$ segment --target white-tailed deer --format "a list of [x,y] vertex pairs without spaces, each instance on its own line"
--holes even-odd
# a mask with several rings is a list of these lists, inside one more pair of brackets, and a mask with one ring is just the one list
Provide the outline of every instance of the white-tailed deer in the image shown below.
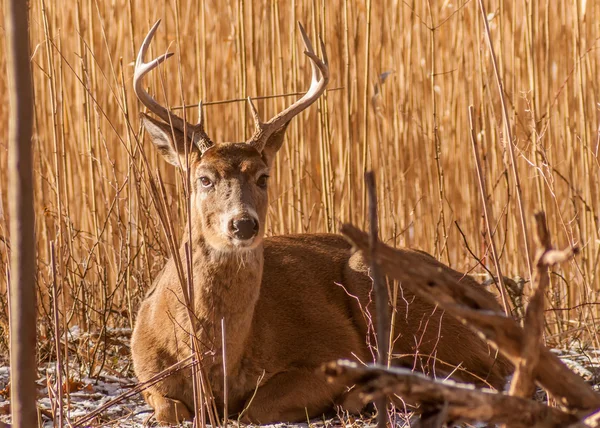
[[[319,369],[324,363],[341,358],[373,361],[368,343],[374,343],[364,313],[370,309],[372,283],[360,255],[351,255],[351,247],[340,235],[312,234],[264,237],[269,171],[284,140],[284,134],[289,121],[316,101],[324,91],[329,79],[328,61],[321,41],[322,59],[317,56],[303,28],[299,27],[312,68],[312,83],[304,96],[267,122],[262,122],[250,101],[257,132],[245,143],[212,143],[201,123],[192,126],[170,112],[144,90],[141,78],[171,55],[167,54],[147,63],[143,60],[159,21],[145,38],[137,58],[134,81],[136,95],[161,121],[142,114],[141,120],[153,143],[170,163],[185,168],[188,164],[191,181],[191,251],[194,291],[193,309],[199,341],[204,347],[204,367],[219,409],[223,404],[221,320],[225,322],[229,416],[237,415],[247,406],[243,421],[259,423],[305,420],[333,410],[337,404],[343,405],[347,398],[345,386],[326,383]],[[402,299],[398,301],[393,349],[394,363],[441,375],[452,373],[455,378],[502,387],[509,368],[504,360],[494,358],[487,345],[466,327],[449,317],[441,317],[441,311],[404,290]],[[140,381],[145,381],[190,354],[188,319],[176,266],[171,258],[150,289],[139,310],[132,340],[132,352],[135,371]],[[170,423],[190,417],[193,410],[193,388],[189,370],[179,372],[147,389],[144,395],[159,422]],[[479,284],[422,253],[423,262],[451,272],[459,279]]]

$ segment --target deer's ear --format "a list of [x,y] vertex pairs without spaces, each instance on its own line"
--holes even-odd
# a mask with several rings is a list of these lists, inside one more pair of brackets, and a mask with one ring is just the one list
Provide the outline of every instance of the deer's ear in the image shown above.
[[263,158],[265,159],[268,166],[271,167],[275,159],[276,154],[279,151],[283,144],[286,131],[289,121],[278,130],[273,133],[269,138],[266,143],[262,153]]
[[185,169],[186,161],[185,157],[186,151],[185,143],[187,146],[187,150],[190,157],[189,162],[199,157],[200,153],[197,147],[189,138],[185,141],[183,133],[176,129],[172,129],[170,125],[161,121],[155,119],[141,112],[140,119],[153,144],[159,151],[162,156],[170,163],[174,165]]

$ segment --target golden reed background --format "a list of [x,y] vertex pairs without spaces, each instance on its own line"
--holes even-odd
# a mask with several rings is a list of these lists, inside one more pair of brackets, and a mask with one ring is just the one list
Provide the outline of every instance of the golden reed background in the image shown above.
[[[177,0],[31,0],[30,7],[32,65],[35,87],[34,174],[36,198],[38,263],[41,338],[52,336],[52,282],[57,286],[61,321],[97,333],[107,326],[131,326],[139,301],[169,255],[164,229],[156,214],[148,176],[162,176],[175,232],[180,239],[186,222],[181,175],[164,162],[141,135],[137,114],[141,109],[131,90],[134,56],[149,27],[158,19],[163,19],[150,53],[155,56],[169,50],[177,54],[147,79],[151,94],[173,106],[204,100],[208,133],[216,141],[243,141],[252,130],[252,122],[245,102],[209,105],[216,101],[297,92],[309,87],[309,65],[300,50],[296,21],[302,21],[313,38],[322,33],[331,65],[330,91],[314,106],[293,121],[272,177],[268,234],[335,231],[341,221],[366,226],[363,178],[365,167],[377,171],[382,240],[395,245],[420,247],[457,269],[484,274],[471,251],[494,272],[484,226],[469,127],[468,106],[474,105],[479,153],[483,160],[497,243],[505,276],[529,276],[515,183],[504,137],[499,95],[477,1],[315,0],[311,1]],[[599,71],[600,3],[581,0],[487,0],[487,13],[507,100],[531,250],[530,259],[534,258],[533,212],[545,209],[556,245],[580,244],[584,251],[573,263],[553,271],[547,337],[552,344],[599,346],[595,337],[599,280]],[[7,244],[7,127],[0,130],[0,235]],[[8,245],[0,243],[0,323],[6,341]],[[264,118],[272,115],[294,99],[288,97],[256,102]],[[0,123],[7,123],[6,73],[0,73]],[[52,275],[50,243],[54,243],[56,274]],[[4,33],[0,30],[0,49],[4,49]],[[4,70],[6,59],[2,50],[0,65]],[[196,119],[195,107],[185,113]]]

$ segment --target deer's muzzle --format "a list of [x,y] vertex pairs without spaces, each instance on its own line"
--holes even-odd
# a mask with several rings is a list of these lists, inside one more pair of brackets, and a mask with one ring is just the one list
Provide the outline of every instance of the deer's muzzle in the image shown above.
[[244,216],[240,218],[235,218],[230,221],[229,226],[229,231],[234,238],[241,240],[247,240],[252,238],[256,236],[259,230],[259,225],[257,220],[248,216]]

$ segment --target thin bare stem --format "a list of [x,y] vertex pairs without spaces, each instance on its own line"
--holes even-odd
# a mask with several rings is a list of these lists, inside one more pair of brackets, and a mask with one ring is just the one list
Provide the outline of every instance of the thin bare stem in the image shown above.
[[223,426],[227,427],[228,423],[228,384],[227,361],[226,340],[225,319],[223,318],[221,319],[222,345],[222,355],[223,377]]
[[54,242],[50,242],[50,250],[52,274],[52,296],[53,306],[54,326],[56,365],[56,380],[58,400],[58,416],[56,422],[55,422],[59,428],[63,427],[64,408],[63,405],[63,382],[62,373],[63,369],[62,364],[61,341],[60,322],[57,283],[56,272],[57,274],[55,255]]

